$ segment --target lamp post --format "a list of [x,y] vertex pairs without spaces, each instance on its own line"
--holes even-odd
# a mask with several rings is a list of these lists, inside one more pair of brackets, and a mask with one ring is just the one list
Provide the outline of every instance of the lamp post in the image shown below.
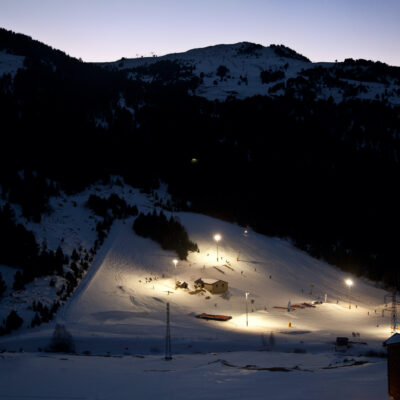
[[250,293],[248,292],[245,293],[246,299],[246,327],[248,327],[248,297]]
[[216,234],[215,236],[214,234],[214,240],[216,241],[217,245],[217,262],[219,261],[218,250],[218,244],[221,239],[221,235],[220,234]]
[[175,282],[177,281],[176,274],[176,270],[178,262],[178,261],[177,259],[173,259],[173,261],[172,261],[174,265],[175,281]]
[[346,286],[347,284],[348,289],[349,305],[349,309],[351,309],[351,299],[350,295],[352,284],[353,286],[353,281],[350,279],[346,279],[345,282]]

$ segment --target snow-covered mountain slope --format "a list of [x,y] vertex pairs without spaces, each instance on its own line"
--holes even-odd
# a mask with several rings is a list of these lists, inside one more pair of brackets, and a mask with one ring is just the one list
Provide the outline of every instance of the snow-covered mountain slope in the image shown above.
[[[353,277],[355,284],[349,293],[344,281],[348,274],[313,258],[292,246],[289,242],[275,238],[269,238],[251,231],[245,236],[241,227],[202,215],[187,213],[176,213],[192,239],[199,245],[200,253],[190,253],[187,261],[180,261],[175,271],[172,260],[176,257],[174,253],[162,250],[157,243],[136,235],[132,228],[133,218],[115,221],[107,238],[95,257],[88,271],[72,296],[57,314],[57,320],[66,324],[77,335],[114,336],[161,339],[164,333],[166,303],[170,302],[174,335],[188,341],[204,341],[211,337],[230,344],[238,337],[243,338],[274,332],[286,338],[300,338],[304,341],[320,343],[333,340],[337,336],[349,336],[353,332],[360,332],[365,340],[377,345],[389,335],[389,316],[383,304],[384,291],[365,281]],[[95,229],[98,218],[85,205],[90,194],[97,193],[105,197],[115,193],[132,205],[137,205],[140,211],[146,212],[154,208],[154,198],[124,185],[95,186],[71,197],[54,198],[52,202],[53,214],[44,217],[41,224],[27,223],[39,242],[46,241],[50,249],[55,249],[60,245],[68,256],[79,245],[89,250],[96,239]],[[55,287],[49,287],[50,277],[36,278],[25,290],[13,293],[2,300],[0,310],[4,318],[11,309],[16,309],[28,326],[34,314],[29,308],[33,300],[41,300],[46,304],[56,299],[56,291],[66,280],[58,277]],[[190,294],[198,278],[213,280],[221,279],[229,283],[228,296],[214,295],[210,293]],[[193,317],[201,312],[232,315],[233,319],[225,323],[205,322]],[[292,304],[310,303],[316,300],[325,301],[317,306],[287,311],[288,301]],[[220,259],[216,260],[216,245],[212,236],[217,232],[223,236],[219,248]],[[250,292],[248,301],[249,313],[249,327],[245,323],[245,292]],[[189,283],[189,290],[175,289],[175,279]],[[3,274],[9,281],[12,277],[10,268],[2,267]],[[165,196],[165,188],[160,188],[157,198]],[[41,329],[49,329],[52,325],[45,325]],[[350,300],[352,308],[348,308]]]
[[0,51],[0,77],[1,77],[5,74],[10,74],[13,76],[19,70],[17,69],[23,68],[23,65],[25,57],[16,55],[10,54],[5,51]]
[[[154,208],[154,198],[128,185],[114,183],[123,181],[122,178],[112,177],[109,185],[100,184],[94,185],[79,193],[72,195],[60,194],[62,195],[50,198],[49,206],[52,212],[43,215],[40,223],[26,220],[22,215],[21,207],[15,204],[11,204],[18,222],[33,232],[37,243],[41,246],[53,251],[60,247],[65,255],[70,257],[74,249],[89,253],[94,248],[97,237],[96,225],[104,219],[96,215],[87,207],[87,202],[90,195],[96,195],[106,199],[113,193],[126,201],[128,205],[132,206],[136,205],[143,213]],[[12,289],[16,272],[23,270],[0,264],[0,272],[8,289],[0,299],[0,321],[4,320],[11,311],[15,310],[24,321],[22,328],[28,328],[36,312],[32,308],[32,301],[39,302],[49,307],[60,298],[56,294],[66,282],[65,278],[57,275],[37,277],[31,282],[25,285],[25,289],[16,291]],[[166,201],[170,197],[166,193],[166,188],[162,185],[159,190],[154,192],[159,200]],[[69,266],[64,265],[64,275],[70,270]],[[0,206],[4,206],[7,202],[0,198]],[[50,286],[50,281],[55,281],[54,286]]]
[[[358,397],[372,399],[384,398],[386,392],[385,379],[386,362],[375,356],[380,354],[382,341],[390,337],[390,316],[383,302],[385,291],[366,281],[347,274],[296,249],[289,241],[264,236],[236,225],[199,214],[180,212],[174,214],[187,229],[190,239],[197,242],[200,252],[189,254],[187,261],[180,261],[175,269],[172,260],[177,257],[173,252],[165,251],[155,242],[136,235],[132,228],[134,217],[114,221],[109,234],[97,253],[88,271],[71,297],[59,310],[54,321],[31,329],[24,328],[0,338],[0,350],[5,350],[0,359],[0,389],[10,397],[31,395],[84,396],[90,398],[101,392],[102,399],[129,398],[132,384],[143,397],[155,398],[172,386],[181,388],[173,398],[187,398],[187,392],[194,392],[193,398],[220,398],[227,390],[220,389],[211,397],[203,391],[204,384],[229,383],[229,392],[245,390],[247,398],[264,398],[266,390],[274,398],[292,398],[317,399],[326,390],[328,400],[337,398],[336,385],[340,385],[342,398]],[[49,247],[54,249],[61,244],[68,255],[79,242],[88,249],[96,238],[93,232],[97,219],[86,205],[88,195],[97,193],[103,197],[115,193],[144,212],[152,210],[159,199],[167,197],[162,187],[154,197],[122,184],[94,186],[79,194],[52,199],[53,214],[46,216],[41,225],[30,223],[38,240],[46,240]],[[39,352],[48,345],[55,323],[63,323],[72,334],[76,351],[80,355],[113,355],[118,357],[44,356]],[[18,299],[2,301],[2,306],[18,307],[20,316],[35,295],[49,296],[48,277],[37,279],[18,295]],[[222,296],[207,292],[192,294],[194,281],[198,279],[228,281],[229,291]],[[170,303],[173,361],[168,366],[162,357],[164,351],[166,303]],[[202,312],[229,315],[233,318],[226,322],[200,320],[194,317]],[[334,341],[337,336],[348,336],[353,343],[343,354],[335,350]],[[188,282],[189,290],[175,288],[175,280]],[[350,293],[343,280],[350,277],[355,281]],[[216,242],[212,239],[217,232],[222,236],[218,249],[218,261]],[[153,378],[165,385],[161,391],[152,385]],[[246,326],[246,291],[248,295],[248,326]],[[296,308],[303,303],[311,304],[316,301],[314,307]],[[65,376],[72,384],[64,388]],[[34,377],[22,383],[21,376]],[[165,372],[169,372],[169,379],[164,381]],[[43,373],[36,375],[38,365]],[[290,313],[287,308],[290,300],[292,306]],[[117,384],[118,391],[109,390]],[[21,351],[12,355],[6,351]],[[87,379],[97,384],[87,384]]]
[[[60,313],[57,320],[64,323],[77,335],[85,336],[130,338],[161,341],[165,332],[165,303],[170,302],[173,336],[183,343],[204,342],[212,339],[211,349],[218,345],[225,349],[246,346],[255,338],[258,346],[260,334],[268,335],[273,331],[283,343],[305,343],[311,346],[324,347],[338,336],[351,336],[352,332],[360,332],[362,339],[377,347],[390,334],[388,313],[382,317],[384,291],[367,282],[354,278],[355,284],[350,294],[352,309],[348,308],[349,294],[344,282],[348,275],[299,251],[286,241],[267,237],[251,232],[245,237],[241,227],[205,216],[188,213],[177,213],[179,218],[187,229],[191,238],[199,245],[200,252],[190,254],[188,260],[179,262],[175,271],[172,261],[176,254],[162,250],[157,243],[134,235],[131,220],[116,223],[88,273],[70,301]],[[229,292],[227,296],[207,294],[189,294],[194,289],[193,282],[199,278],[210,280],[223,280],[229,283]],[[222,323],[197,320],[194,316],[203,312],[233,316],[232,320]],[[289,300],[292,305],[324,299],[326,293],[328,301],[313,308],[296,309],[288,312],[286,308]],[[218,231],[222,236],[219,248],[220,260],[216,261],[216,246],[212,235]],[[246,327],[245,292],[250,292],[248,302],[250,326]],[[175,289],[175,279],[189,283],[189,290]]]
[[[245,42],[231,45],[220,45],[190,50],[183,53],[176,53],[158,57],[148,57],[132,59],[125,59],[109,64],[102,64],[114,66],[120,69],[134,70],[131,74],[133,78],[139,77],[150,81],[158,77],[145,72],[134,71],[138,67],[144,67],[164,61],[178,62],[182,66],[194,69],[193,74],[202,80],[200,87],[194,92],[198,95],[203,96],[211,100],[218,99],[223,100],[228,96],[235,95],[240,98],[256,95],[267,95],[269,87],[274,85],[262,85],[260,78],[260,72],[266,69],[285,71],[286,79],[297,76],[299,71],[312,65],[307,59],[298,55],[299,59],[286,57],[279,54],[272,48]],[[223,77],[218,75],[217,71],[220,66],[224,66],[228,69]]]
[[[349,97],[364,99],[381,99],[383,95],[391,102],[396,104],[400,102],[400,87],[399,72],[395,73],[396,77],[391,76],[391,71],[387,77],[384,71],[377,74],[374,69],[372,78],[364,72],[374,68],[372,61],[368,66],[363,65],[360,69],[348,63],[328,63],[324,62],[312,63],[307,58],[284,46],[272,45],[268,47],[246,42],[229,45],[219,45],[190,50],[183,53],[174,53],[159,57],[146,57],[131,59],[123,59],[110,63],[101,63],[105,68],[127,70],[133,79],[138,78],[147,81],[163,81],[167,83],[179,80],[189,80],[195,77],[199,84],[193,93],[211,100],[224,100],[228,97],[244,98],[256,95],[275,96],[284,94],[287,90],[298,92],[298,96],[304,96],[300,92],[309,86],[316,98],[326,99],[331,96],[337,102]],[[265,75],[261,77],[263,70]],[[308,70],[312,71],[309,75]]]

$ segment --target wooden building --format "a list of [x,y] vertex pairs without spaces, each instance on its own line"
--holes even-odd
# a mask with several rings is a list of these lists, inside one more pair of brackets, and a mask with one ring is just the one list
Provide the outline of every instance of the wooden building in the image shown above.
[[384,342],[384,346],[387,346],[388,360],[388,393],[391,398],[396,400],[400,400],[400,334],[396,333]]
[[195,281],[195,287],[199,288],[198,287],[206,289],[208,291],[213,294],[221,294],[227,291],[228,289],[228,282],[221,280],[204,280],[200,278]]

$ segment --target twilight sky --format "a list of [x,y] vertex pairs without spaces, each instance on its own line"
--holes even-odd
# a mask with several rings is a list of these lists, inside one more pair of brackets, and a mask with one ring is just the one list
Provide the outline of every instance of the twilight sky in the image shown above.
[[159,55],[222,43],[232,43],[247,41],[268,45],[273,43],[286,45],[314,61],[340,61],[347,57],[377,60],[400,66],[400,0],[141,0],[0,0],[0,27],[23,33],[63,51],[72,56],[80,57],[85,61],[110,61],[124,57],[149,56],[153,53]]

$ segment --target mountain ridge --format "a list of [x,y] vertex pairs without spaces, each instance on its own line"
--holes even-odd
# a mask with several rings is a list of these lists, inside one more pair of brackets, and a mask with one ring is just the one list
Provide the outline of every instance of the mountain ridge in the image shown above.
[[[319,100],[331,98],[337,103],[349,98],[359,98],[367,100],[374,100],[386,97],[391,104],[400,104],[400,68],[374,61],[347,59],[340,63],[324,62],[312,62],[306,57],[283,45],[271,45],[267,47],[249,42],[240,42],[232,44],[221,44],[160,56],[134,58],[130,59],[123,58],[113,62],[97,64],[105,68],[128,72],[130,79],[139,79],[149,82],[158,81],[166,83],[191,79],[197,81],[197,86],[192,93],[210,100],[224,100],[229,97],[244,98],[259,95],[272,97],[285,94],[290,90],[301,98],[303,89]],[[171,75],[160,72],[171,68]],[[179,68],[185,73],[179,74]]]

